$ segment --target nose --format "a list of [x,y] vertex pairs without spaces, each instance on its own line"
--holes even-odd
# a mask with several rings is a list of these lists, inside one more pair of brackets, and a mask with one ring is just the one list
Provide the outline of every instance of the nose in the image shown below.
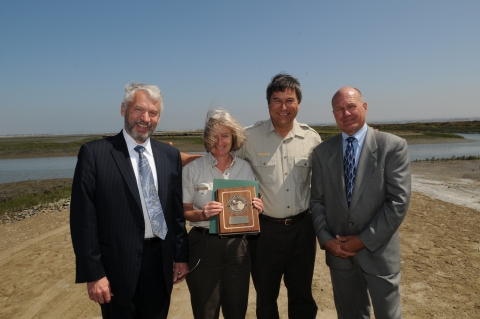
[[148,112],[144,112],[141,117],[142,121],[146,122],[146,123],[150,122],[150,117]]

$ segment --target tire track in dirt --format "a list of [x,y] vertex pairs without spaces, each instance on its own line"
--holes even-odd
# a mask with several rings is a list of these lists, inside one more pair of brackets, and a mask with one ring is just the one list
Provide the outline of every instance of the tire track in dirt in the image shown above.
[[[69,230],[69,225],[64,225],[54,230],[25,241],[8,249],[7,249],[0,253],[0,265],[7,259],[15,257],[14,255],[26,249],[31,250],[32,246],[39,243],[48,238],[62,233]],[[26,250],[26,254],[30,253]]]

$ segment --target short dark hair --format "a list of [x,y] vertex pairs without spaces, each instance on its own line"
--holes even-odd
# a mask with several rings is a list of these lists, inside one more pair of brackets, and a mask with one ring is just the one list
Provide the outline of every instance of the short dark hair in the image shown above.
[[300,84],[298,80],[294,77],[286,73],[279,73],[272,78],[268,86],[266,92],[267,96],[267,102],[270,103],[270,98],[273,92],[283,92],[287,89],[295,90],[299,105],[301,103],[302,97],[302,92]]

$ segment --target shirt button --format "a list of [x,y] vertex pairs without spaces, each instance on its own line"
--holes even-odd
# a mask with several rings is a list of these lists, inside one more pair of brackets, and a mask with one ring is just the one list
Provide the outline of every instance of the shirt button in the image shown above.
[[289,190],[290,189],[286,189],[287,193]]
[[282,157],[285,159],[286,159],[286,156]]
[[354,224],[355,223],[351,222],[350,221],[349,226],[353,226]]
[[287,208],[290,208],[290,206],[287,206]]
[[288,173],[285,173],[285,175],[288,175]]

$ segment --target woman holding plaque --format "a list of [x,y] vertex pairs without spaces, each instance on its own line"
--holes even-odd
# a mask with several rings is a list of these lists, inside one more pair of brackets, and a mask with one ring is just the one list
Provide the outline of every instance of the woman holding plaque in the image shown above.
[[[228,319],[239,318],[245,318],[247,308],[250,276],[250,257],[248,245],[245,235],[233,235],[225,237],[209,233],[210,218],[219,214],[222,210],[222,204],[212,200],[213,179],[243,180],[254,180],[254,175],[249,163],[235,156],[235,151],[241,147],[245,138],[245,132],[238,122],[225,110],[215,109],[208,112],[205,125],[204,136],[204,142],[207,153],[204,157],[196,159],[183,168],[183,205],[185,219],[189,221],[192,228],[189,234],[189,264],[190,272],[186,279],[191,296],[191,301],[193,312],[195,318],[218,318],[221,306],[224,318]],[[253,198],[253,205],[259,212],[263,212],[263,203],[259,198]]]

